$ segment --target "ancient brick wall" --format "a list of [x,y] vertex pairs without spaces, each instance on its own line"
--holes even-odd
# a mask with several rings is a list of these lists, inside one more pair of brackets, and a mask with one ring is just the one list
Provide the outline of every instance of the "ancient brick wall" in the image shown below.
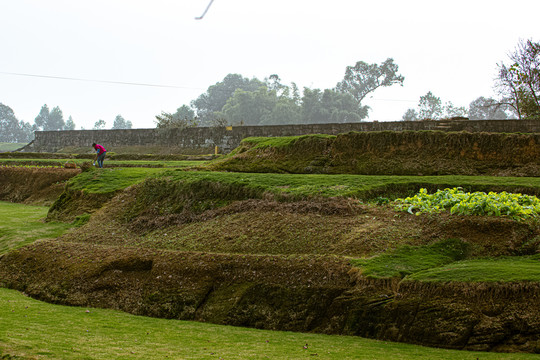
[[226,153],[237,147],[243,138],[257,136],[265,137],[280,136],[291,136],[311,134],[336,134],[354,131],[401,131],[410,130],[414,131],[429,130],[483,132],[524,133],[540,133],[540,120],[449,120],[447,121],[407,121],[318,124],[257,126],[241,126],[229,128],[198,127],[181,130],[177,129],[138,129],[104,130],[41,131],[35,132],[35,140],[33,146],[29,151],[45,152],[54,152],[66,147],[90,147],[93,142],[97,142],[109,147],[128,146],[156,146],[183,149],[187,151],[206,150],[212,151],[217,145],[221,152]]

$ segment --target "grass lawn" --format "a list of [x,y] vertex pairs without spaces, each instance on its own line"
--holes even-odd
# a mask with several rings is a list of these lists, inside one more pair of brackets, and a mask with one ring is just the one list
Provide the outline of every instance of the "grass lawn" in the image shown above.
[[[181,168],[199,166],[205,163],[207,161],[175,160],[112,160],[106,158],[104,164],[105,169],[109,164],[109,167],[120,167],[124,166],[135,167],[147,167],[170,168]],[[13,158],[4,158],[0,160],[0,166],[49,166],[62,167],[67,162],[77,164],[79,167],[82,163],[93,161],[89,159],[35,159]]]
[[71,190],[81,190],[90,193],[108,193],[123,189],[140,182],[147,178],[155,176],[164,171],[162,168],[105,168],[101,169],[92,169],[82,173],[70,179],[68,183]]
[[0,202],[0,254],[4,253],[10,250],[15,249],[40,239],[56,238],[72,226],[71,224],[50,222],[45,224],[42,220],[47,216],[48,207],[40,206],[32,206],[6,202]]
[[508,354],[454,351],[364,339],[356,337],[258,330],[182,321],[141,317],[110,310],[61,306],[40,302],[9,289],[0,289],[0,357],[8,355],[34,359],[160,359],[362,359],[431,359],[540,359],[540,355],[526,354]]
[[12,143],[0,142],[0,152],[14,151],[26,145],[28,143]]
[[448,239],[424,246],[410,246],[406,245],[379,255],[365,259],[352,259],[351,264],[360,268],[365,276],[376,278],[404,277],[408,280],[412,280],[432,282],[540,282],[540,254],[529,256],[514,256],[491,258],[466,259],[467,245],[461,241],[454,239]]
[[540,282],[540,254],[532,256],[508,257],[489,259],[477,259],[467,260],[450,263],[440,267],[436,267],[417,272],[407,277],[407,279],[423,281],[438,282],[454,281],[473,282],[519,282],[523,281]]

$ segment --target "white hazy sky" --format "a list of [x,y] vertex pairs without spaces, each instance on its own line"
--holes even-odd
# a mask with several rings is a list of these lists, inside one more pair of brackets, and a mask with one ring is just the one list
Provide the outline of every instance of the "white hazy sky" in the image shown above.
[[[505,61],[520,39],[539,40],[540,0],[455,0],[451,1],[411,0],[364,1],[358,0],[215,0],[203,20],[193,19],[203,13],[210,0],[0,0],[0,102],[12,108],[18,118],[33,123],[43,104],[60,107],[66,120],[71,114],[77,126],[89,129],[99,119],[105,120],[109,129],[116,115],[120,114],[139,128],[155,127],[154,116],[162,111],[173,112],[183,104],[188,104],[231,72],[261,79],[277,73],[285,84],[296,82],[300,87],[333,88],[342,78],[346,67],[360,61],[380,64],[389,57],[393,58],[405,80],[404,85],[376,90],[366,104],[371,106],[369,120],[387,121],[400,119],[406,110],[417,105],[419,97],[431,91],[444,102],[451,101],[457,106],[466,106],[479,96],[492,96],[498,63]],[[170,85],[178,88],[121,85],[94,81],[106,81]],[[12,73],[94,80],[76,81],[17,75]]]

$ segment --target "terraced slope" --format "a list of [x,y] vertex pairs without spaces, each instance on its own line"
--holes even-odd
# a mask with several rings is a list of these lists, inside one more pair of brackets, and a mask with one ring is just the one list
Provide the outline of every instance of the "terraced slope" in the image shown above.
[[[121,190],[116,189],[101,207],[94,207],[87,223],[54,241],[43,241],[9,253],[0,258],[0,285],[23,291],[36,298],[56,303],[113,308],[136,314],[261,328],[354,335],[457,349],[536,352],[540,327],[539,287],[536,281],[475,281],[425,282],[413,278],[422,271],[482,258],[532,257],[527,269],[536,268],[534,256],[540,243],[536,222],[521,222],[499,217],[415,216],[345,196],[324,196],[293,191],[317,184],[312,177],[301,178],[283,174],[280,181],[260,176],[173,171],[165,172]],[[417,258],[422,264],[410,267],[406,259],[389,265],[395,269],[390,275],[369,275],[365,262],[377,256],[394,256],[406,246],[423,255]],[[96,185],[97,173],[73,178],[66,191],[83,191]],[[458,255],[436,264],[428,262],[429,254],[446,255],[448,248]],[[328,185],[335,191],[351,191],[352,182]],[[72,198],[64,197],[64,209],[69,215]]]

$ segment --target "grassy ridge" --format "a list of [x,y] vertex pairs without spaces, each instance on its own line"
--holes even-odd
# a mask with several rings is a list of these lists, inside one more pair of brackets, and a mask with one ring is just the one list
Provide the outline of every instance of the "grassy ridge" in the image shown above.
[[70,190],[78,191],[82,191],[86,193],[99,194],[109,193],[124,189],[130,186],[157,175],[163,172],[163,169],[155,168],[121,168],[109,169],[106,168],[102,169],[92,169],[83,172],[77,176],[69,180],[67,185]]
[[477,259],[463,261],[453,262],[440,267],[436,267],[417,272],[407,277],[407,279],[420,281],[439,282],[453,281],[472,282],[540,282],[540,254],[534,256],[512,257]]
[[529,256],[511,256],[492,258],[481,258],[467,259],[468,244],[456,239],[450,239],[423,246],[402,246],[384,253],[380,255],[365,259],[351,259],[351,264],[360,268],[363,275],[372,278],[403,278],[410,280],[434,282],[540,282],[540,254]]
[[144,180],[148,177],[163,177],[178,181],[191,183],[200,181],[215,182],[255,188],[261,191],[266,191],[276,194],[286,194],[300,198],[317,196],[330,197],[342,197],[373,198],[379,196],[384,196],[392,198],[416,193],[422,187],[432,191],[449,187],[461,187],[466,191],[499,191],[518,192],[534,195],[540,195],[540,177],[503,177],[448,175],[440,176],[400,176],[378,175],[342,175],[296,174],[249,173],[239,173],[204,171],[185,171],[181,169],[122,168],[120,169],[92,169],[73,178],[69,182],[70,188],[94,193],[107,192],[111,189],[119,190]]
[[534,177],[500,177],[478,176],[457,176],[453,175],[439,176],[397,176],[375,175],[337,175],[303,174],[236,173],[221,172],[169,170],[160,174],[160,176],[169,177],[177,181],[211,181],[252,187],[278,194],[287,194],[299,197],[310,197],[314,196],[371,198],[382,195],[389,197],[395,197],[410,193],[415,193],[422,187],[434,189],[459,186],[468,191],[477,191],[506,189],[510,192],[521,192],[533,195],[540,194],[540,178]]
[[437,359],[500,359],[504,360],[539,359],[540,355],[526,354],[504,354],[437,349],[344,336],[334,336],[248,329],[191,322],[140,317],[110,310],[70,307],[47,304],[26,297],[15,291],[0,288],[0,356],[20,356],[24,358],[73,359],[158,359],[311,359],[315,358],[334,359]]

